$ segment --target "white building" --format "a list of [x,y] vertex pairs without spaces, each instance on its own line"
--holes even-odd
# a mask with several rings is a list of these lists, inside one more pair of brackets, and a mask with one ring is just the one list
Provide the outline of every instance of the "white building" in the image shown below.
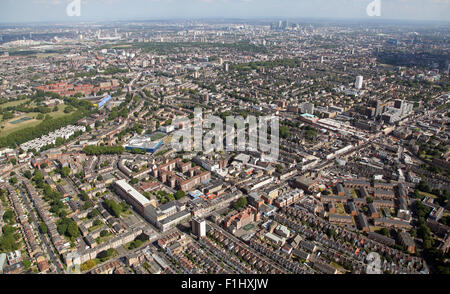
[[363,85],[363,76],[357,76],[356,79],[355,84],[355,88],[357,89],[361,89]]
[[206,221],[202,219],[194,218],[192,221],[192,230],[193,234],[200,238],[205,237],[206,235]]

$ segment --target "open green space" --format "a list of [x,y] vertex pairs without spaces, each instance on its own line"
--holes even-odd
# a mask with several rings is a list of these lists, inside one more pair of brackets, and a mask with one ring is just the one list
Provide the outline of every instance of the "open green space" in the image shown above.
[[13,101],[2,104],[0,104],[0,108],[4,108],[17,106],[28,101],[28,99],[23,99],[21,100]]
[[159,133],[155,133],[150,136],[150,137],[152,141],[156,141],[161,139],[165,137],[166,135],[162,133],[158,132]]
[[244,229],[244,230],[248,231],[254,228],[254,225],[253,224],[249,224],[245,226]]
[[[16,131],[19,131],[28,128],[36,126],[43,121],[35,118],[40,114],[35,112],[30,112],[1,123],[0,124],[0,137],[6,136]],[[64,109],[66,108],[66,105],[58,105],[58,111],[49,113],[48,114],[54,119],[70,115],[72,113],[64,113]],[[0,106],[0,107],[4,107],[5,104]],[[22,102],[25,100],[21,100]],[[14,102],[9,102],[12,103]]]

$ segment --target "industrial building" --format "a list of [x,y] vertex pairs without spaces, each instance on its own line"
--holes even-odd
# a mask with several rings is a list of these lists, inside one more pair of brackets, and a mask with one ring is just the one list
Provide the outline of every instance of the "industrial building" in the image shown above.
[[150,136],[135,136],[127,142],[124,146],[124,148],[128,151],[130,151],[134,149],[142,150],[146,152],[155,153],[162,145],[163,144],[162,140],[154,141],[153,142]]

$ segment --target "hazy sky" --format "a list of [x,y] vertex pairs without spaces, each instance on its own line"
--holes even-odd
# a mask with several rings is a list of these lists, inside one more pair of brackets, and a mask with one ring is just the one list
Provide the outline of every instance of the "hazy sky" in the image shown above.
[[[290,18],[302,17],[337,18],[361,18],[372,19],[376,18],[420,20],[450,20],[450,0],[376,0],[381,2],[381,17],[369,17],[366,12],[366,7],[373,0],[0,0],[0,22],[72,21],[109,20],[141,18],[152,19],[181,18],[213,18],[218,17],[235,18],[283,17]],[[74,1],[81,1],[81,16],[69,17],[66,12],[67,5]]]

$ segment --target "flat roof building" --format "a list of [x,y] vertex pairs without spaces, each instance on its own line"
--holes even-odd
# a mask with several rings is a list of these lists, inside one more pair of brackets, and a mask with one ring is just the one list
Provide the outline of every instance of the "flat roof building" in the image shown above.
[[114,184],[116,192],[121,196],[137,210],[142,213],[144,212],[145,207],[146,207],[151,204],[152,204],[152,202],[140,193],[137,190],[127,183],[125,179],[123,179],[115,182]]

